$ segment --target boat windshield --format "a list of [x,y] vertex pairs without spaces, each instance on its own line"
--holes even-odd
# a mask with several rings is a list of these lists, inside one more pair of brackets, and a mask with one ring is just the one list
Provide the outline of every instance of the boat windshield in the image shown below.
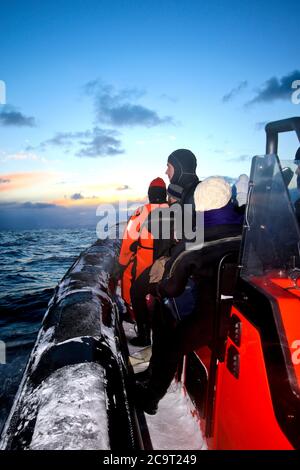
[[281,277],[300,270],[300,233],[295,211],[295,202],[300,196],[300,191],[297,187],[297,163],[292,160],[280,162],[278,156],[274,155],[253,157],[251,172],[248,205],[246,214],[243,241],[242,266],[241,273],[242,277],[261,276],[271,272],[275,273]]

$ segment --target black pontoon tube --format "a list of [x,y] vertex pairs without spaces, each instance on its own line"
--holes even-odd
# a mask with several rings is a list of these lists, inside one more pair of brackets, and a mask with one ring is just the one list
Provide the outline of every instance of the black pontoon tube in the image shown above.
[[122,342],[122,328],[118,313],[122,307],[122,299],[116,295],[114,274],[119,252],[119,240],[99,240],[82,254],[69,270],[57,287],[43,321],[43,324],[32,352],[11,411],[2,434],[0,449],[10,450],[27,449],[52,449],[57,450],[70,449],[127,450],[144,448],[134,407],[130,395],[130,367],[126,348]]

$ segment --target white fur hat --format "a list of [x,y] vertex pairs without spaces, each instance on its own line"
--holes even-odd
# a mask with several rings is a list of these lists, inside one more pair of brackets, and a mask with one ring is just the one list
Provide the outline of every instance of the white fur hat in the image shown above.
[[226,181],[223,177],[214,176],[207,178],[197,185],[194,194],[194,199],[196,211],[207,211],[224,207],[230,200],[232,192],[231,187]]

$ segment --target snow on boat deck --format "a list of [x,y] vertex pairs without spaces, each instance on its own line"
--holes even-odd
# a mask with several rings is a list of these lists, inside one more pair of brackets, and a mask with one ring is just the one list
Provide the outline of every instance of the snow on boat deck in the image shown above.
[[[192,414],[194,406],[189,397],[183,393],[180,383],[173,381],[167,393],[159,403],[158,407],[158,411],[156,415],[151,415],[145,414],[146,419],[152,443],[153,449],[158,450],[206,450],[207,446],[200,429],[200,424]],[[139,372],[147,368],[151,354],[151,347],[143,348],[139,348],[128,344],[131,362],[135,372]],[[127,339],[129,339],[135,336],[134,326],[126,322],[122,322]]]

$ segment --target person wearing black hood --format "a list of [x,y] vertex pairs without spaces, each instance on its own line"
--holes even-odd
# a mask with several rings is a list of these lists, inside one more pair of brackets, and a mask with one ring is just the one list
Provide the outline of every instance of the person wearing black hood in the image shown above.
[[[193,195],[199,180],[195,172],[196,171],[197,161],[195,156],[190,150],[184,149],[180,149],[171,153],[168,158],[167,170],[166,172],[171,184],[169,188],[174,199],[184,208],[185,203],[193,215],[195,213]],[[150,330],[149,317],[147,314],[147,305],[145,297],[148,292],[149,278],[150,268],[145,269],[145,266],[141,271],[137,269],[134,282],[132,284],[130,292],[132,303],[138,322],[138,333],[137,337],[131,340],[131,344],[138,346],[146,346],[151,344],[150,337]],[[175,241],[173,235],[176,229],[170,221],[170,214],[167,210],[164,216],[160,207],[157,221],[155,215],[155,210],[151,215],[151,220],[149,220],[148,230],[151,234],[151,225],[156,226],[160,225],[160,217],[165,218],[165,223],[170,226],[170,239],[156,239],[156,243],[157,249],[154,248],[154,252],[153,261],[163,256],[170,256],[178,245]],[[182,216],[180,222],[183,226],[184,221]],[[178,233],[182,233],[179,229]]]
[[168,158],[167,164],[167,168],[166,173],[169,179],[171,184],[176,185],[182,188],[181,205],[186,204],[190,204],[194,205],[193,196],[194,191],[196,187],[199,182],[198,176],[196,174],[197,160],[194,154],[190,150],[186,149],[178,149],[171,153]]
[[[196,174],[197,160],[194,154],[189,149],[178,149],[170,154],[167,161],[167,168],[166,173],[172,185],[177,188],[177,191],[181,193],[180,204],[182,212],[182,216],[180,219],[176,218],[176,232],[182,234],[182,238],[191,241],[194,235],[193,232],[195,230],[196,222],[194,199],[193,198],[194,191],[199,182],[199,178]],[[177,223],[180,223],[182,227],[178,227]],[[189,218],[191,226],[187,223]]]
[[[204,217],[204,242],[194,247],[184,248],[180,255],[174,254],[166,264],[164,276],[161,280],[149,284],[148,292],[157,299],[152,323],[153,335],[152,355],[148,369],[136,375],[136,405],[151,415],[156,413],[159,400],[164,396],[176,372],[177,367],[184,355],[203,346],[208,346],[212,337],[214,316],[207,312],[214,312],[216,295],[216,275],[220,259],[229,252],[238,253],[241,240],[242,220],[231,201],[231,186],[221,177],[209,177],[196,187],[194,193],[195,211]],[[177,299],[176,309],[176,316],[180,315],[180,309],[184,310],[183,316],[179,322],[170,314],[165,306],[169,304],[168,299]],[[192,294],[187,294],[191,287],[185,291],[189,281],[193,281],[195,290]],[[184,244],[184,240],[179,243]]]

